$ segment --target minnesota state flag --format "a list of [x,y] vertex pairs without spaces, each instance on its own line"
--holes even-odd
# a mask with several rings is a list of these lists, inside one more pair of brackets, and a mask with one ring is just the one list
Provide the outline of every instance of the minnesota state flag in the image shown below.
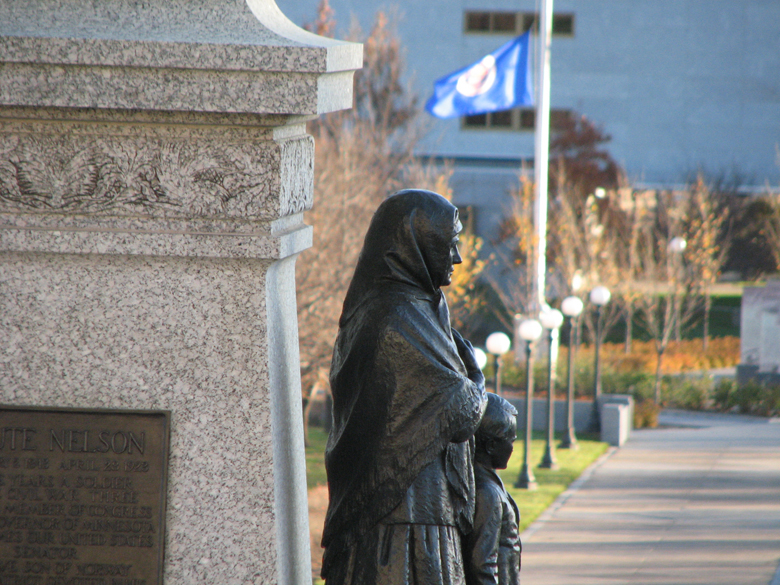
[[425,106],[428,112],[437,118],[449,118],[505,110],[515,107],[533,104],[529,48],[530,30],[481,59],[477,62],[438,80],[434,84],[434,93]]

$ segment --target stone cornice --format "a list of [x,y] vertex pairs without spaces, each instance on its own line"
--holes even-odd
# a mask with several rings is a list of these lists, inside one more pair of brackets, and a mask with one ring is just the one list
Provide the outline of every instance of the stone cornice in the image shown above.
[[0,105],[75,108],[124,109],[296,115],[315,115],[352,106],[352,72],[362,66],[362,46],[312,35],[290,23],[271,0],[155,0],[144,2],[114,0],[86,3],[69,0],[42,0],[38,2],[0,2]]

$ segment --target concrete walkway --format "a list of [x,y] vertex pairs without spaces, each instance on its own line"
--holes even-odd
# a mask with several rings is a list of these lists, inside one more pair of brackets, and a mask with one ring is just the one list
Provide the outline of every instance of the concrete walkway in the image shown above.
[[659,420],[660,429],[634,431],[628,443],[607,456],[574,491],[566,494],[523,535],[522,585],[615,585],[620,584],[667,585],[780,585],[780,421],[750,417],[666,411]]

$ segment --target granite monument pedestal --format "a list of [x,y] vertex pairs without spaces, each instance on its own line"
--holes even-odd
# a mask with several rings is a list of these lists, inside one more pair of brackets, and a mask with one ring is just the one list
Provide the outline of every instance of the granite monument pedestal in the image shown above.
[[303,224],[303,211],[312,205],[313,142],[304,124],[323,112],[352,107],[352,72],[362,65],[361,46],[316,37],[291,25],[271,0],[103,1],[98,3],[48,0],[0,5],[0,398],[1,404],[170,411],[170,438],[164,566],[165,583],[310,583],[307,505],[301,414],[294,271],[295,256],[311,244],[311,228]]

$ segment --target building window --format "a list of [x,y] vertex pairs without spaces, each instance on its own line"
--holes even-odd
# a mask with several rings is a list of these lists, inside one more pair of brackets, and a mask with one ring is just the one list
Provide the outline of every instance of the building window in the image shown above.
[[466,32],[492,33],[499,34],[514,34],[517,29],[517,13],[513,12],[473,12],[467,11],[465,14],[465,28]]
[[534,109],[526,108],[521,109],[519,114],[520,122],[520,129],[525,130],[534,130],[535,126],[535,119],[536,113]]
[[[574,37],[574,14],[568,13],[555,13],[552,19],[552,34],[556,36]],[[538,13],[525,12],[520,14],[520,20],[522,23],[522,33],[532,28],[535,35],[538,31],[538,24],[539,22]]]
[[[532,27],[534,34],[538,31],[539,14],[533,12],[472,12],[467,10],[464,15],[464,24],[467,33],[513,34],[522,34]],[[574,15],[569,13],[553,14],[553,35],[564,37],[574,37]]]
[[574,37],[574,14],[553,14],[552,31],[553,35],[562,36],[567,36]]
[[513,34],[516,30],[516,14],[509,12],[499,12],[491,14],[492,21],[491,22],[491,30],[498,33],[504,32]]
[[491,114],[491,122],[493,127],[498,127],[511,128],[513,120],[513,113],[510,109],[505,111],[501,111],[495,112]]
[[[464,25],[466,33],[513,34],[521,34],[533,27],[535,34],[538,29],[538,14],[531,12],[478,12],[466,11],[464,15]],[[556,36],[574,37],[574,15],[570,13],[553,14],[552,33]]]
[[[526,131],[534,131],[536,115],[535,108],[519,108],[515,109],[463,117],[461,125],[463,129],[480,129]],[[571,115],[571,111],[564,109],[552,109],[550,113],[550,125],[552,131],[560,130]]]
[[522,27],[522,31],[523,33],[533,27],[535,34],[538,30],[537,19],[537,13],[529,13],[521,13]]
[[552,131],[559,131],[565,128],[567,123],[572,117],[572,113],[570,110],[560,109],[551,109],[550,114],[550,126]]
[[508,110],[504,111],[473,115],[462,118],[462,127],[466,129],[498,129],[511,130],[515,129],[515,124],[516,110]]
[[462,125],[467,128],[482,128],[489,127],[489,118],[490,114],[478,114],[476,115],[465,116],[462,120]]
[[466,19],[465,30],[468,32],[490,32],[490,13],[486,12],[466,12],[465,21]]

